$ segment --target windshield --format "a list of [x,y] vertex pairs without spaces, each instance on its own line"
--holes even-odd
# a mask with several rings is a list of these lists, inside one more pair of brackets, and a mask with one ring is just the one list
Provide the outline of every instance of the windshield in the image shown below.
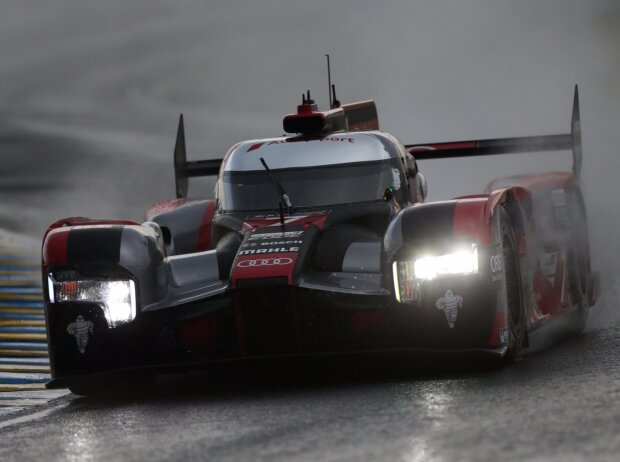
[[[396,160],[383,160],[363,163],[330,165],[310,168],[300,168],[272,170],[273,174],[287,194],[295,207],[311,207],[383,200],[386,187],[394,186],[399,196],[401,186],[404,182]],[[218,184],[218,196],[221,209],[231,211],[268,210],[277,209],[280,197],[267,172],[263,170],[246,172],[230,171],[224,173]]]

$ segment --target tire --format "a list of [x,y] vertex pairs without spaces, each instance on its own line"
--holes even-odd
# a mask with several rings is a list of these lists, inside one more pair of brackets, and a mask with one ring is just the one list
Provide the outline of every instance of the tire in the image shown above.
[[588,232],[587,227],[587,222],[583,200],[578,191],[573,191],[570,197],[570,205],[571,227],[574,230],[571,237],[568,250],[568,267],[570,290],[571,304],[579,307],[569,315],[569,329],[575,333],[580,333],[585,329],[587,322],[589,311],[589,289],[588,285],[591,279],[591,273]]
[[589,305],[587,287],[583,285],[588,281],[590,276],[589,271],[584,270],[584,264],[579,255],[580,249],[574,248],[569,251],[568,258],[568,267],[570,290],[571,305],[577,305],[577,309],[568,315],[569,327],[570,332],[577,334],[581,333],[586,327],[589,314]]
[[506,303],[508,311],[508,324],[509,332],[508,349],[504,358],[508,361],[514,361],[518,356],[523,346],[527,336],[525,306],[522,290],[522,281],[519,261],[516,246],[516,242],[512,226],[507,212],[502,208],[500,211],[500,231],[503,254],[504,266],[504,279],[506,286]]

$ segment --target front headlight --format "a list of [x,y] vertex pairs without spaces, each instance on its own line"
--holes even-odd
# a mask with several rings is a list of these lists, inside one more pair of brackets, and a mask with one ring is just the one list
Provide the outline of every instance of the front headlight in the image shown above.
[[424,256],[414,260],[414,272],[416,279],[425,280],[432,280],[438,277],[449,275],[463,275],[474,274],[478,272],[478,257],[476,245],[473,244],[468,248],[459,249],[452,253],[436,256]]
[[89,280],[55,281],[52,275],[48,275],[48,284],[49,302],[54,303],[79,302],[89,302],[98,304],[102,306],[108,325],[113,328],[125,323],[133,321],[136,315],[136,297],[134,280]]
[[396,297],[399,302],[410,302],[417,299],[417,293],[420,282],[433,280],[445,276],[478,274],[478,254],[476,245],[472,244],[468,246],[459,248],[450,253],[438,255],[423,255],[409,260],[393,262],[393,275]]

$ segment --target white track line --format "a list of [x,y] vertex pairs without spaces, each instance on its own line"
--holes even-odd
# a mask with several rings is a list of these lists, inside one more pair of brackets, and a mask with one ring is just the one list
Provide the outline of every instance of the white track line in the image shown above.
[[42,419],[63,408],[67,406],[66,402],[65,404],[57,405],[41,411],[0,422],[0,429],[6,428],[12,426],[21,424],[37,420]]
[[15,379],[32,380],[38,381],[41,380],[50,380],[50,373],[28,373],[12,372],[8,372],[0,371],[0,382],[4,379],[10,379],[17,380]]
[[5,358],[0,358],[0,364],[14,363],[23,364],[42,364],[49,365],[49,358],[23,358],[7,357]]
[[0,393],[0,403],[5,401],[9,402],[16,399],[43,399],[50,400],[66,395],[70,393],[67,389],[59,389],[47,390],[20,391],[4,392]]

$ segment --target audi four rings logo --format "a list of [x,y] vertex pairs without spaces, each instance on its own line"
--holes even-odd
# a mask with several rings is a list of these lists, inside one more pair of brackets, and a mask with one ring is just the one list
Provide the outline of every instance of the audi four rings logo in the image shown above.
[[237,266],[242,268],[251,267],[268,266],[272,266],[289,265],[294,261],[290,258],[284,258],[270,258],[249,260],[245,260],[238,263]]

